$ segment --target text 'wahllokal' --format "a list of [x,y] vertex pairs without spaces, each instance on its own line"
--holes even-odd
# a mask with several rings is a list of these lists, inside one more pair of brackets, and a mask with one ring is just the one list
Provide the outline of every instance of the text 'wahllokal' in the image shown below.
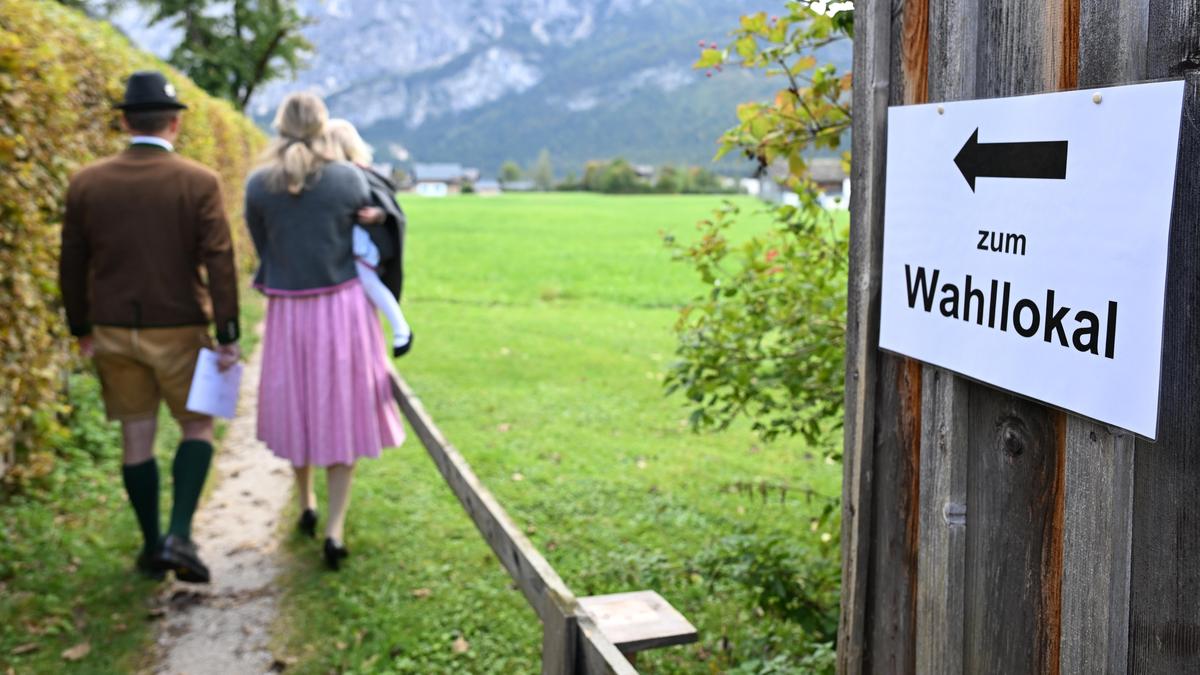
[[974,286],[972,275],[967,274],[961,287],[952,283],[939,285],[940,270],[934,268],[928,277],[925,268],[918,266],[914,277],[910,264],[905,264],[908,306],[916,309],[919,300],[924,311],[932,314],[936,303],[938,313],[947,318],[971,321],[989,328],[1007,332],[1010,326],[1018,335],[1028,338],[1040,337],[1047,343],[1053,343],[1085,353],[1099,355],[1103,344],[1103,356],[1112,360],[1115,356],[1118,302],[1109,300],[1103,324],[1097,312],[1085,310],[1073,312],[1071,307],[1057,304],[1054,289],[1047,290],[1044,303],[1028,298],[1011,298],[1011,282],[992,279],[986,286]]

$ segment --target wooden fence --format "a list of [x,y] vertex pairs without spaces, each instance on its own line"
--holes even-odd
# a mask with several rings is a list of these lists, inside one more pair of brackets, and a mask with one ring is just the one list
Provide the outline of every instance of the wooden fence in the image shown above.
[[[858,0],[855,19],[852,231],[848,329],[843,524],[843,591],[838,659],[841,673],[1200,673],[1200,326],[1200,3],[1195,0]],[[1005,96],[1167,78],[1187,80],[1170,243],[1160,405],[1160,429],[1156,443],[1055,410],[878,349],[887,106]]]
[[[555,675],[592,674],[632,675],[637,672],[626,655],[642,649],[686,643],[696,640],[696,630],[654,593],[621,594],[625,596],[654,596],[650,603],[640,605],[641,621],[618,623],[623,642],[617,646],[601,628],[593,616],[582,607],[580,600],[603,601],[607,596],[578,599],[476,476],[464,458],[445,438],[424,409],[420,401],[402,378],[396,377],[394,395],[402,411],[450,488],[543,624],[542,673]],[[655,613],[656,619],[645,621],[646,612]]]

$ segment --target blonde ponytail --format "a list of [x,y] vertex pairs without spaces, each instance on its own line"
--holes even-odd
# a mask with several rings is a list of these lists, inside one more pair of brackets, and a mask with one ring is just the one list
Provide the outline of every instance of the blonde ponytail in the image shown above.
[[328,111],[319,97],[307,93],[295,93],[286,97],[280,105],[272,125],[278,134],[270,143],[262,155],[261,164],[266,171],[267,189],[276,192],[286,191],[294,195],[300,194],[319,173],[325,164],[331,161],[324,132],[324,126],[328,119]]

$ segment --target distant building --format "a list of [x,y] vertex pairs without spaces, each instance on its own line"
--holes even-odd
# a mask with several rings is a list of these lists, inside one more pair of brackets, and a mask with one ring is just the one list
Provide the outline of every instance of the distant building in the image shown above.
[[412,191],[420,196],[431,197],[445,197],[449,192],[448,185],[443,182],[428,182],[422,183],[418,182],[414,186]]
[[483,197],[490,197],[500,195],[502,191],[500,182],[495,180],[485,179],[474,182],[474,190],[477,195]]
[[530,192],[536,190],[536,185],[534,181],[530,180],[519,180],[515,181],[506,181],[501,183],[503,190],[510,192]]
[[808,170],[811,178],[822,192],[829,195],[840,195],[846,192],[844,183],[848,177],[843,168],[841,160],[836,158],[815,158],[808,161]]
[[[834,158],[814,158],[807,161],[809,176],[819,191],[819,201],[825,209],[838,210],[849,209],[850,180],[843,168],[841,160]],[[796,206],[800,204],[796,194],[780,186],[778,182],[788,176],[788,168],[785,162],[778,161],[769,167],[765,175],[760,181],[758,196],[765,201]]]
[[430,196],[442,196],[459,193],[464,182],[471,181],[462,164],[452,163],[434,163],[426,164],[418,163],[413,166],[414,191],[419,194]]
[[641,164],[633,164],[632,168],[637,176],[641,179],[646,181],[650,181],[655,177],[656,169],[653,165]]

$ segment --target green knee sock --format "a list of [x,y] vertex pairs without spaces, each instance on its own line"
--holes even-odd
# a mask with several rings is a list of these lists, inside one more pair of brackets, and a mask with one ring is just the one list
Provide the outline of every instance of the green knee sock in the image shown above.
[[178,447],[173,464],[174,496],[168,533],[190,540],[192,518],[197,506],[212,458],[213,448],[209,442],[198,440],[184,440]]
[[141,463],[130,465],[123,465],[122,472],[124,485],[144,537],[144,550],[149,553],[157,544],[160,537],[159,502],[159,474],[156,460],[152,458]]

